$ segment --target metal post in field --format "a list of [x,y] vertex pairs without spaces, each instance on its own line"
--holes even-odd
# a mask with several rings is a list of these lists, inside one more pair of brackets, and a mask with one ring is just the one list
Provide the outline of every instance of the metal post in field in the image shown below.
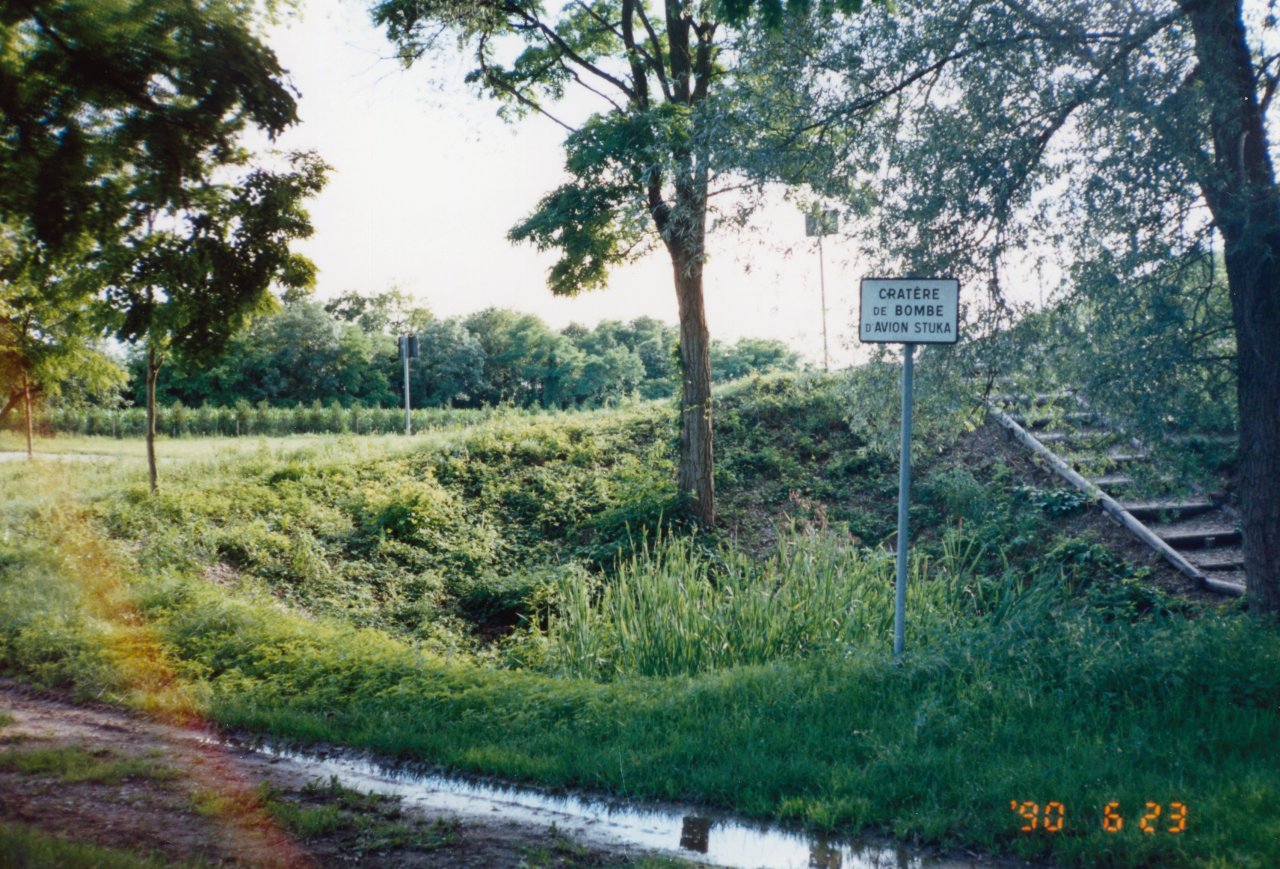
[[404,391],[405,413],[405,436],[411,436],[411,417],[410,394],[409,369],[409,357],[407,351],[403,355],[403,375]]
[[819,256],[820,276],[820,288],[822,311],[823,346],[824,354],[824,371],[829,373],[830,369],[829,362],[827,320],[827,306],[825,298],[825,275],[822,236],[819,234],[817,242]]
[[839,228],[838,212],[834,210],[816,210],[806,215],[806,236],[817,238],[817,247],[819,258],[820,280],[820,290],[822,311],[823,350],[824,370],[830,372],[829,362],[827,318],[827,308],[825,296],[825,270],[822,240],[824,235],[837,233]]
[[403,374],[405,417],[405,436],[411,436],[411,399],[409,361],[420,357],[418,335],[401,336],[398,340],[400,351],[403,361]]
[[897,537],[894,630],[894,656],[899,662],[903,654],[904,644],[908,553],[908,513],[911,467],[911,455],[910,450],[912,430],[913,386],[913,365],[914,343],[906,343],[903,350],[900,472]]

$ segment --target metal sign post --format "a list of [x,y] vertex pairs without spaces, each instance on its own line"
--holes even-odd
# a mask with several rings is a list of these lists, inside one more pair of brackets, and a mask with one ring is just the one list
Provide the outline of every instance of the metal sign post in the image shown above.
[[958,281],[951,279],[869,279],[862,280],[859,337],[863,343],[900,343],[904,345],[903,352],[899,498],[897,534],[893,657],[900,662],[904,649],[909,531],[908,527],[913,397],[913,359],[916,343],[955,343],[958,339]]
[[902,376],[900,462],[899,500],[898,509],[895,596],[894,641],[893,651],[896,660],[900,660],[903,653],[904,642],[908,549],[908,514],[911,461],[910,449],[912,428],[913,388],[913,359],[915,347],[914,343],[905,343]]

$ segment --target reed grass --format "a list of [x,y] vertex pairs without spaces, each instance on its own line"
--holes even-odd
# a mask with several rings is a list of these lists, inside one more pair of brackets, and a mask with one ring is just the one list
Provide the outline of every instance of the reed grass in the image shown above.
[[[544,635],[549,669],[560,674],[600,678],[686,675],[813,654],[842,655],[856,649],[884,648],[892,639],[895,566],[892,557],[831,534],[802,534],[792,531],[782,538],[775,553],[762,560],[725,543],[710,548],[693,537],[678,537],[646,542],[620,563],[616,575],[606,582],[582,573],[563,587]],[[946,584],[929,578],[927,558],[910,563],[908,589],[912,642],[952,621]]]

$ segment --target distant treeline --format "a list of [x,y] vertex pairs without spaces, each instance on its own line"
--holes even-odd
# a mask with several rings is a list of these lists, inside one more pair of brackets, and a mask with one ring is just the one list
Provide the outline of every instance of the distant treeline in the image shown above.
[[[503,404],[521,407],[597,407],[628,398],[657,398],[673,395],[678,387],[677,362],[678,329],[647,317],[626,322],[604,321],[592,329],[575,324],[557,332],[536,316],[493,307],[462,318],[436,318],[395,290],[375,297],[347,294],[324,304],[299,300],[257,320],[233,340],[223,355],[202,365],[178,358],[160,370],[158,403],[193,408],[242,408],[263,406],[316,408],[393,407],[403,404],[402,367],[397,348],[398,334],[417,334],[421,357],[410,361],[412,406],[475,408]],[[799,367],[799,358],[778,340],[743,339],[733,345],[713,344],[712,365],[717,381]],[[129,398],[141,405],[145,391],[142,359],[130,360]]]

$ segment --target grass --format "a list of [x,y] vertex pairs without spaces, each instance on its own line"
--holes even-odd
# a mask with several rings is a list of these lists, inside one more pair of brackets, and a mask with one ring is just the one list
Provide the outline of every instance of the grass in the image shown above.
[[51,777],[70,783],[116,784],[122,781],[144,779],[156,781],[171,781],[180,775],[177,770],[152,760],[124,757],[109,749],[86,750],[78,747],[36,748],[23,747],[0,752],[0,769],[36,776]]
[[[795,657],[848,654],[851,650],[882,647],[892,635],[892,559],[832,534],[784,534],[774,555],[761,560],[726,544],[709,547],[692,538],[663,539],[623,560],[608,582],[581,572],[562,588],[545,632],[534,626],[523,647],[530,648],[522,663],[541,663],[545,669],[566,675],[611,678],[621,675],[660,676],[686,675]],[[923,566],[918,560],[912,570],[910,596],[913,642],[946,617],[945,584],[924,582]]]
[[[364,454],[384,454],[389,451],[410,450],[438,442],[444,432],[432,430],[406,438],[402,435],[298,435],[258,437],[157,438],[158,459],[162,465],[185,462],[226,460],[265,453],[272,454],[285,453],[327,447],[339,439],[344,447]],[[146,462],[145,440],[137,439],[119,439],[100,436],[58,435],[36,439],[34,446],[35,456],[87,456],[124,460],[131,465]],[[0,452],[26,452],[26,440],[12,432],[0,431]]]
[[24,825],[0,822],[0,853],[4,859],[4,865],[13,869],[40,869],[44,867],[59,867],[63,869],[161,869],[178,865],[196,865],[184,863],[178,864],[165,857],[155,857],[68,840]]
[[[1067,865],[1274,865],[1280,861],[1280,753],[1280,630],[1232,607],[1195,613],[1143,583],[1140,571],[1093,542],[1063,536],[1055,524],[1068,506],[997,468],[923,463],[913,520],[919,529],[907,658],[897,667],[888,656],[889,570],[871,544],[893,488],[892,461],[835,423],[832,394],[814,385],[767,385],[726,396],[725,491],[731,523],[757,528],[756,511],[791,512],[797,530],[780,540],[669,537],[670,428],[652,408],[552,419],[500,420],[384,455],[336,439],[303,448],[193,461],[167,472],[159,498],[147,497],[136,472],[85,465],[0,468],[8,500],[0,509],[0,663],[26,679],[138,705],[163,690],[215,721],[299,740],[343,743],[480,772],[649,798],[694,800],[843,833],[871,829],[906,840],[1050,858]],[[1186,833],[1144,833],[1139,824],[1146,802],[1190,807]],[[1064,831],[1046,831],[1039,820],[1050,801],[1067,807]],[[1105,832],[1100,819],[1114,801],[1127,819],[1122,832]],[[336,822],[333,812],[299,813],[296,823],[314,830]],[[1035,831],[1010,805],[1037,804]]]
[[359,792],[332,781],[307,784],[298,794],[288,794],[266,782],[251,790],[235,792],[201,790],[192,794],[192,805],[199,814],[218,819],[249,819],[269,818],[304,842],[322,839],[341,839],[345,851],[366,854],[398,849],[431,851],[455,842],[459,828],[456,822],[444,820],[425,822],[403,816],[398,797]]
[[4,710],[0,710],[0,728],[11,726],[16,723],[16,720],[12,714]]

